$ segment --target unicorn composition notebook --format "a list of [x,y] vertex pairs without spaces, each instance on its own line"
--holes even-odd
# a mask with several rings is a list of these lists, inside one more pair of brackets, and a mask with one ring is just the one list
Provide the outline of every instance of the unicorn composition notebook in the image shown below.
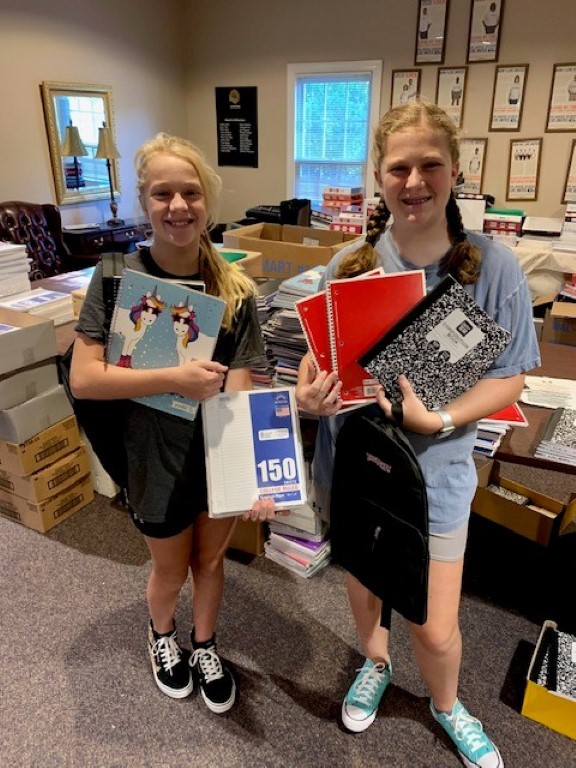
[[[107,350],[107,361],[118,366],[140,369],[160,368],[183,365],[191,360],[212,358],[225,308],[225,302],[221,299],[198,291],[191,287],[125,268],[122,273],[109,335]],[[145,405],[191,420],[195,418],[198,408],[198,401],[175,393],[162,393],[132,399]]]

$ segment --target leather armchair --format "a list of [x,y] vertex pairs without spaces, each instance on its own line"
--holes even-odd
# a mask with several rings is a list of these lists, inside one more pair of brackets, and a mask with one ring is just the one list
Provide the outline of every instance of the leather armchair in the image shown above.
[[32,261],[30,268],[30,280],[32,281],[62,273],[70,269],[71,255],[62,238],[61,216],[58,207],[52,204],[31,203],[20,201],[0,201],[0,240],[26,245],[28,254]]

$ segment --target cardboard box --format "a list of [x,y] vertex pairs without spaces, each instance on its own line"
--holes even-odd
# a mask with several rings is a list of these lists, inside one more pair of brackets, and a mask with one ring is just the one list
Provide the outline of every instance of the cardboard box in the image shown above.
[[5,441],[0,441],[0,470],[9,472],[23,476],[28,475],[63,457],[80,446],[80,437],[76,416],[71,416],[42,431],[23,443],[16,443]]
[[[576,510],[576,499],[566,506],[560,501],[528,488],[500,475],[500,464],[496,461],[489,461],[481,466],[477,466],[478,484],[471,507],[472,511],[501,525],[535,542],[547,545],[562,515],[572,516]],[[538,506],[538,510],[513,502],[487,489],[489,484],[495,484],[528,497],[531,504]]]
[[16,443],[23,443],[45,429],[73,415],[73,409],[69,399],[62,385],[58,384],[55,388],[42,393],[31,399],[0,412],[0,440]]
[[549,629],[556,630],[557,626],[555,622],[548,620],[543,624],[528,672],[525,692],[521,714],[571,738],[576,740],[576,700],[556,691],[550,690],[537,682],[545,651],[544,645]]
[[552,307],[546,312],[542,332],[542,341],[576,346],[576,302],[563,301],[565,302],[553,302]]
[[39,532],[46,532],[58,524],[62,522],[87,505],[95,498],[90,475],[86,475],[63,492],[37,503],[0,490],[0,514]]
[[264,553],[265,529],[265,523],[239,519],[234,530],[229,547],[249,554],[260,555]]
[[253,250],[248,250],[236,248],[232,249],[217,245],[218,250],[228,262],[233,263],[252,277],[257,277],[262,275],[262,267],[263,257],[261,252]]
[[58,352],[54,322],[49,319],[42,319],[27,313],[0,308],[0,375],[18,370],[49,358],[57,357]]
[[11,372],[0,376],[0,410],[11,408],[32,398],[37,396],[41,393],[54,388],[58,386],[58,370],[54,358],[25,367],[15,372]]
[[39,471],[26,476],[22,476],[0,470],[0,491],[18,496],[34,502],[40,502],[51,497],[72,485],[80,478],[91,472],[86,446],[83,445],[63,458],[52,463]]
[[229,248],[236,248],[260,251],[263,255],[263,259],[261,276],[286,279],[315,266],[327,264],[336,253],[351,242],[362,240],[357,235],[315,228],[265,223],[259,223],[225,231],[223,235],[224,245]]
[[74,318],[78,319],[80,312],[81,308],[87,293],[87,286],[82,287],[72,291],[71,292],[73,307],[73,312]]

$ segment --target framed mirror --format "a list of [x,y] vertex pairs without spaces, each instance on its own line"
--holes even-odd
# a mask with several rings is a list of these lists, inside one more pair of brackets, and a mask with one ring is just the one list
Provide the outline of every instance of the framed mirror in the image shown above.
[[110,182],[116,195],[120,193],[117,159],[110,160],[110,180],[106,159],[97,157],[99,131],[105,124],[115,136],[111,87],[99,85],[42,81],[41,91],[57,200],[59,205],[73,204],[102,199],[110,199]]

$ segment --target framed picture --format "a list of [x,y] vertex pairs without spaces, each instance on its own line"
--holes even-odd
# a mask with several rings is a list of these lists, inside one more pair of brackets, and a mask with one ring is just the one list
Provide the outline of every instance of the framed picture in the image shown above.
[[421,69],[415,69],[411,70],[392,70],[391,108],[418,99],[420,92],[420,81]]
[[555,64],[554,68],[553,77],[549,101],[546,131],[576,131],[576,64]]
[[521,123],[524,97],[524,91],[529,65],[500,66],[496,67],[490,124],[489,131],[519,131]]
[[459,190],[460,192],[472,194],[481,194],[483,182],[487,144],[487,138],[467,138],[460,140],[460,171],[463,176],[463,183]]
[[442,67],[438,68],[438,74],[436,94],[436,101],[437,105],[443,108],[452,118],[457,127],[461,128],[464,103],[467,67]]
[[510,145],[509,167],[506,200],[537,200],[542,141],[541,137],[535,139],[511,140]]
[[504,0],[471,0],[471,8],[468,45],[468,62],[476,62],[497,61],[498,57],[501,25],[504,9]]
[[449,0],[419,0],[418,25],[416,35],[415,58],[415,64],[436,63],[442,63],[444,59],[446,34],[449,6]]
[[562,202],[565,203],[576,203],[576,138],[572,142],[572,143],[566,177]]

